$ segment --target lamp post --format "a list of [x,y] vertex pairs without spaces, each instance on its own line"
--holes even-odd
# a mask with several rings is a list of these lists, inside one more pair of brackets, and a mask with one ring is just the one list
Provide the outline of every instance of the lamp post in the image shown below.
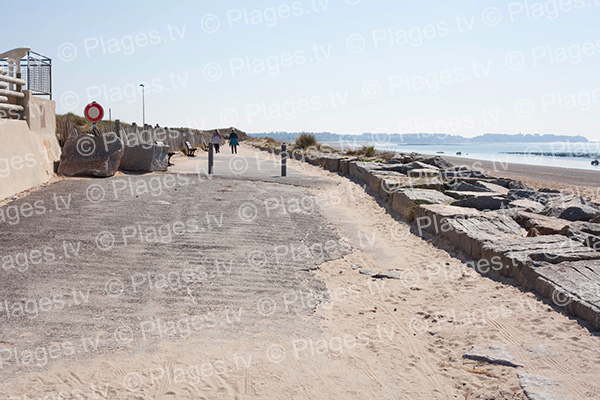
[[142,87],[142,92],[143,110],[143,127],[145,128],[145,98],[144,88],[145,88],[144,84],[142,84],[138,85]]

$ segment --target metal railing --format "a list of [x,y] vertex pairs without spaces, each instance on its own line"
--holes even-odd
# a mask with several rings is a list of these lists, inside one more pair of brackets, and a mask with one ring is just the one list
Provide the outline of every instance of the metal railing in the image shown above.
[[52,100],[52,90],[51,59],[40,54],[32,51],[28,48],[17,48],[0,54],[0,118],[5,118],[22,119],[25,108],[23,90],[30,90],[33,95],[42,96],[48,96]]
[[22,77],[26,82],[26,90],[31,90],[33,95],[40,96],[47,96],[52,99],[52,59],[30,50],[25,58],[21,59],[21,70],[25,69],[25,73],[22,72]]

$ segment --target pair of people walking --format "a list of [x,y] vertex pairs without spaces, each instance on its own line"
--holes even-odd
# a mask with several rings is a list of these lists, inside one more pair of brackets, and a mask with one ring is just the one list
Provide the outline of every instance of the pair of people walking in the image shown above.
[[[215,149],[215,153],[220,153],[220,147],[223,141],[223,138],[218,130],[215,130],[212,136],[211,141]],[[232,130],[232,132],[229,137],[229,146],[230,144],[232,154],[237,154],[237,148],[239,144],[239,138],[236,132]]]

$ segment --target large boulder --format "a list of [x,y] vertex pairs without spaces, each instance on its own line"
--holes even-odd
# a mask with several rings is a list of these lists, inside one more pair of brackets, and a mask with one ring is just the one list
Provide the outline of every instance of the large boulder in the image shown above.
[[530,191],[534,191],[536,189],[534,189],[528,185],[520,181],[516,181],[513,180],[509,181],[507,187],[510,189],[518,189]]
[[440,156],[436,156],[434,157],[433,157],[422,160],[423,163],[428,164],[437,168],[442,169],[450,168],[454,165],[441,157]]
[[568,222],[562,229],[560,233],[597,251],[600,251],[600,224],[596,223],[581,221],[575,221],[573,222]]
[[113,176],[119,168],[124,152],[124,146],[122,140],[113,133],[107,133],[102,136],[82,135],[71,137],[65,144],[62,151],[58,173],[59,175],[68,176],[87,176],[106,177]]
[[168,156],[169,146],[162,144],[140,144],[138,145],[125,147],[123,157],[121,161],[120,169],[128,171],[142,171],[146,172],[153,171],[166,171],[168,167]]
[[401,153],[400,154],[396,154],[392,159],[387,162],[390,164],[404,164],[408,163],[412,161],[412,159],[409,155]]
[[595,250],[600,252],[600,237],[583,231],[577,230],[575,226],[566,225],[559,233],[569,238]]
[[584,200],[581,196],[571,195],[562,195],[549,199],[543,212],[546,215],[565,219],[571,221],[589,221],[600,215],[600,208],[597,207],[590,204],[586,204]]

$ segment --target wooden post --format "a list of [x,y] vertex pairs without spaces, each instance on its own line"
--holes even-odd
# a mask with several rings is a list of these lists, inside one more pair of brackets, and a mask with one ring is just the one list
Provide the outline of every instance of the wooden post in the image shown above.
[[209,145],[208,166],[208,172],[209,174],[213,174],[213,167],[214,149],[212,141]]
[[121,129],[120,120],[118,119],[116,119],[114,123],[114,131],[117,136],[118,137],[122,139],[121,133]]
[[285,143],[282,144],[281,159],[281,176],[286,178],[287,174],[287,148]]

